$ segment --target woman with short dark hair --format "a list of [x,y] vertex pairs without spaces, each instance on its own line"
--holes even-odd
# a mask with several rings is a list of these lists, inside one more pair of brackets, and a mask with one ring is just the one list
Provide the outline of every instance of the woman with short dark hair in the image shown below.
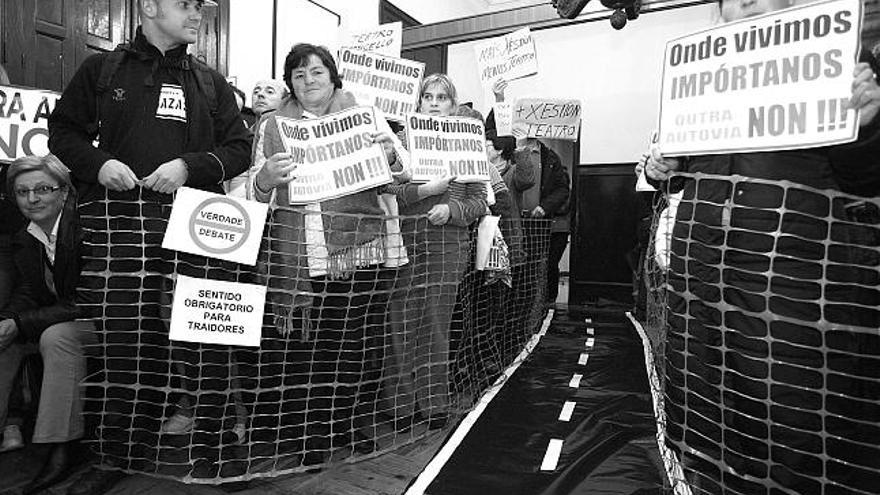
[[[373,450],[373,442],[357,430],[354,406],[362,401],[369,375],[378,373],[377,366],[365,357],[368,352],[376,352],[366,344],[381,337],[384,330],[385,307],[392,275],[388,268],[399,262],[388,248],[393,244],[386,203],[379,193],[381,188],[373,188],[303,205],[291,203],[288,184],[296,178],[298,166],[284,147],[278,127],[278,118],[301,120],[318,118],[358,106],[353,95],[345,90],[333,57],[325,47],[302,43],[292,48],[285,61],[284,80],[291,92],[267,118],[261,148],[254,151],[266,156],[266,162],[253,176],[251,186],[256,200],[274,203],[269,235],[269,257],[265,262],[269,288],[268,297],[274,312],[276,325],[283,336],[298,331],[308,343],[309,376],[284,376],[285,383],[302,384],[296,380],[308,380],[311,390],[304,407],[310,411],[305,419],[306,463],[320,462],[319,456],[328,455],[331,445]],[[405,151],[397,145],[384,119],[377,111],[377,131],[363,135],[373,145],[381,146],[392,171],[401,165]]]

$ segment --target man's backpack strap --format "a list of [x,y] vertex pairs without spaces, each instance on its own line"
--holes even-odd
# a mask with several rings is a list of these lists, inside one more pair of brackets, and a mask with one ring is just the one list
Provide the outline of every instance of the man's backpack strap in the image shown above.
[[114,51],[107,53],[102,63],[100,74],[96,84],[96,94],[100,95],[104,93],[108,90],[117,71],[126,56],[125,44],[120,44]]
[[126,56],[125,47],[128,45],[122,44],[117,46],[115,50],[106,54],[102,61],[100,73],[96,83],[95,96],[95,112],[96,120],[87,126],[87,133],[97,135],[99,131],[100,119],[101,96],[108,91],[115,75]]

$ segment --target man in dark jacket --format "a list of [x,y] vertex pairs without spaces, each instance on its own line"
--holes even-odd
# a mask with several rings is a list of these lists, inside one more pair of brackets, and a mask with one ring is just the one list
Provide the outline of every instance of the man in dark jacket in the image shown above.
[[559,264],[568,242],[569,232],[568,209],[570,189],[569,172],[562,164],[558,154],[543,143],[540,143],[541,165],[541,183],[524,192],[524,209],[528,211],[531,218],[551,220],[547,274],[547,289],[544,300],[549,304],[554,303],[558,294],[559,272]]
[[[120,461],[109,467],[122,467],[143,454],[133,452],[131,437],[137,431],[158,429],[156,414],[136,413],[127,397],[132,381],[144,387],[139,396],[141,401],[161,408],[166,399],[160,388],[169,386],[168,373],[156,373],[149,363],[167,359],[168,341],[164,334],[172,284],[170,276],[179,266],[159,248],[173,193],[183,185],[222,194],[222,182],[246,170],[250,153],[250,136],[241,119],[232,90],[225,78],[187,55],[187,46],[198,38],[203,0],[138,0],[141,24],[131,45],[120,45],[116,52],[95,55],[85,60],[67,87],[49,120],[49,148],[70,167],[83,196],[81,211],[84,227],[107,231],[108,239],[117,241],[111,246],[109,264],[111,272],[106,287],[121,287],[140,273],[141,286],[129,291],[106,291],[101,322],[105,334],[109,385],[106,391],[98,448],[104,459]],[[110,488],[123,476],[115,471],[93,469],[70,487],[69,494],[101,494]],[[189,364],[196,369],[205,362],[197,358]],[[94,199],[108,199],[106,210]],[[146,346],[141,339],[159,339]]]
[[[111,54],[99,54],[86,59],[66,88],[49,121],[49,144],[51,151],[70,167],[83,201],[104,196],[104,188],[114,192],[128,192],[128,195],[111,195],[112,198],[136,198],[141,185],[144,191],[144,199],[170,200],[169,195],[182,185],[222,193],[222,182],[241,173],[246,168],[250,150],[249,134],[241,120],[232,89],[221,74],[200,65],[186,54],[187,44],[195,42],[201,18],[201,1],[140,0],[142,23],[132,43],[121,47],[125,54],[106,89],[99,92],[100,75]],[[216,101],[210,101],[209,89],[203,87],[197,71],[208,71],[212,79]],[[97,137],[99,146],[92,146]]]
[[[568,209],[570,190],[569,171],[564,167],[558,154],[540,141],[540,183],[521,193],[521,216],[527,218],[551,220],[549,246],[547,264],[547,285],[543,301],[549,304],[555,303],[558,294],[559,272],[559,263],[568,243],[569,231]],[[539,244],[543,231],[541,222],[530,222],[526,220],[523,224],[525,234],[533,239],[526,243],[534,249]],[[501,79],[494,83],[493,90],[496,102],[504,102],[507,80]],[[493,109],[487,118],[486,125],[487,130],[496,128]]]

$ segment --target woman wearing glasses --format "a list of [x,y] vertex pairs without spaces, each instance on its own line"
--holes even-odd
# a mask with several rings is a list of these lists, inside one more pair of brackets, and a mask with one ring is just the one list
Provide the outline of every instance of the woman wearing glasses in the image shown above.
[[91,323],[75,321],[80,315],[75,300],[81,265],[81,235],[75,208],[75,192],[72,186],[68,169],[52,154],[44,157],[28,156],[14,161],[8,170],[6,188],[28,223],[13,239],[13,255],[15,263],[15,286],[9,301],[0,311],[0,425],[4,425],[4,437],[19,435],[18,447],[22,444],[17,427],[7,423],[6,413],[12,384],[22,359],[29,347],[38,347],[44,362],[42,392],[32,442],[52,445],[46,462],[39,474],[25,489],[24,493],[35,493],[65,478],[74,462],[69,448],[83,435],[84,428],[78,384],[85,375],[85,360],[82,350],[82,344],[93,339]]

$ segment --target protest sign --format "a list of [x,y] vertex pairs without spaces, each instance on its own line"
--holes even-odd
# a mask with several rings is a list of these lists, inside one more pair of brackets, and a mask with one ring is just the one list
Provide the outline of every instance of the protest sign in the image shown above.
[[538,73],[536,49],[529,28],[523,28],[506,35],[478,43],[475,47],[477,62],[481,83],[485,86],[490,86],[499,79],[512,80]]
[[182,186],[176,193],[162,245],[164,248],[255,266],[268,210],[268,204],[203,191]]
[[522,98],[515,101],[512,110],[512,126],[515,134],[521,134],[527,137],[574,141],[578,140],[581,117],[581,104],[579,100],[568,99]]
[[723,25],[669,41],[666,46],[661,91],[659,125],[661,149],[665,155],[706,154],[764,151],[823,146],[856,140],[858,129],[856,112],[848,108],[863,15],[861,0],[834,0],[804,5]]
[[643,169],[638,172],[637,176],[637,180],[635,186],[635,191],[640,192],[653,192],[658,190],[648,182],[645,170]]
[[426,182],[436,178],[455,176],[458,182],[480,182],[489,180],[489,166],[485,149],[485,131],[483,123],[476,119],[460,117],[437,117],[419,114],[411,114],[406,120],[405,124],[413,174],[412,182]]
[[497,136],[513,136],[512,129],[512,103],[508,102],[497,102],[493,106],[496,129]]
[[291,154],[293,162],[299,165],[293,173],[296,178],[288,184],[290,204],[304,204],[333,199],[390,183],[392,177],[382,145],[372,143],[370,134],[376,132],[376,113],[372,107],[358,106],[316,119],[297,120],[277,116],[277,124],[286,152]]
[[481,218],[477,231],[475,265],[476,270],[485,270],[490,261],[490,256],[496,235],[496,232],[499,228],[500,216],[486,215]]
[[23,156],[34,155],[42,156],[48,154],[48,118],[61,94],[55,92],[42,90],[0,85],[0,162],[10,162]]
[[412,113],[417,105],[419,88],[424,72],[424,63],[343,48],[340,52],[339,70],[345,82],[346,89],[352,92],[359,104],[373,106],[382,112],[388,119],[403,122],[407,114]]
[[169,340],[214,344],[255,347],[260,347],[261,330],[267,290],[266,286],[188,277],[177,274],[173,299],[169,336]]
[[400,57],[402,41],[402,22],[396,22],[383,24],[376,27],[346,32],[340,36],[340,51],[347,49],[357,50],[381,54],[393,57]]

